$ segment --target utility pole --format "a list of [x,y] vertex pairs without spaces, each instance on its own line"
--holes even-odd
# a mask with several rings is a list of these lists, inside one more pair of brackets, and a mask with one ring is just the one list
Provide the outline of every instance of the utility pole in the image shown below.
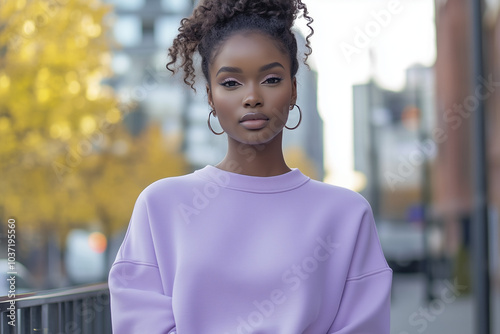
[[[474,178],[475,180],[473,194],[474,194],[474,217],[472,227],[473,272],[475,276],[473,282],[475,301],[475,315],[476,327],[474,332],[477,334],[491,334],[490,307],[490,283],[488,233],[488,198],[487,179],[488,175],[485,130],[485,105],[483,99],[478,98],[476,107],[473,113],[474,159]],[[483,20],[482,0],[471,0],[472,27],[473,29],[472,34],[473,84],[472,89],[482,86],[481,78],[484,78],[483,49],[483,32],[482,28]]]

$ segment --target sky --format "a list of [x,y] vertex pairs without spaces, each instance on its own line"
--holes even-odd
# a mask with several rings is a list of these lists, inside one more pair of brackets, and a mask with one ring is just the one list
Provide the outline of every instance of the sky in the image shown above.
[[[384,88],[394,90],[403,89],[405,82],[405,70],[415,64],[430,66],[434,65],[436,54],[434,16],[434,0],[305,0],[310,14],[314,19],[313,26],[315,32],[311,40],[313,51],[310,64],[318,73],[318,105],[324,124],[326,182],[357,190],[357,186],[362,182],[362,176],[354,172],[352,121],[352,85],[366,83],[372,73],[376,81]],[[298,20],[297,27],[306,33],[305,20]]]

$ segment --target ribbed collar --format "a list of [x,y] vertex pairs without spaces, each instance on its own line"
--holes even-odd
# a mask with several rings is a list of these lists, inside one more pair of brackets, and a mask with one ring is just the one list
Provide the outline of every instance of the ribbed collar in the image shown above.
[[207,165],[207,166],[194,172],[194,174],[206,180],[211,181],[222,187],[242,191],[258,193],[274,193],[288,191],[299,187],[309,181],[310,178],[301,173],[299,169],[295,168],[284,174],[266,177],[252,176],[230,172],[223,170],[211,165]]

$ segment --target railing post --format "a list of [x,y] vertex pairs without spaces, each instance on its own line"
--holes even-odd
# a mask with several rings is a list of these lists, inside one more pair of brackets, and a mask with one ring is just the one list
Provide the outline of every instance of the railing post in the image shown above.
[[49,333],[56,332],[57,334],[59,329],[58,327],[59,319],[58,308],[57,304],[49,303],[51,304],[46,304],[42,305],[42,327],[41,329],[45,331],[45,329],[47,329]]
[[20,326],[20,330],[19,330],[21,334],[32,334],[31,329],[31,313],[29,308],[24,308],[19,310],[20,315],[18,323],[18,326]]
[[34,330],[40,328],[41,330],[42,326],[42,310],[41,306],[36,306],[34,307],[28,308],[30,312],[29,328],[29,332],[30,334],[34,333]]

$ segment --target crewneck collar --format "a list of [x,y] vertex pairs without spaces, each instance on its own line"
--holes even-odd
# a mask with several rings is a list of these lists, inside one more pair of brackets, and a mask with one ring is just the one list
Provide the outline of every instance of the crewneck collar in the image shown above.
[[222,187],[242,191],[258,193],[270,193],[283,192],[291,190],[301,186],[311,179],[300,172],[299,168],[292,168],[292,170],[286,173],[274,176],[263,177],[259,176],[253,176],[235,173],[226,171],[211,165],[208,165],[203,168],[195,171],[194,174],[202,178],[213,182]]

